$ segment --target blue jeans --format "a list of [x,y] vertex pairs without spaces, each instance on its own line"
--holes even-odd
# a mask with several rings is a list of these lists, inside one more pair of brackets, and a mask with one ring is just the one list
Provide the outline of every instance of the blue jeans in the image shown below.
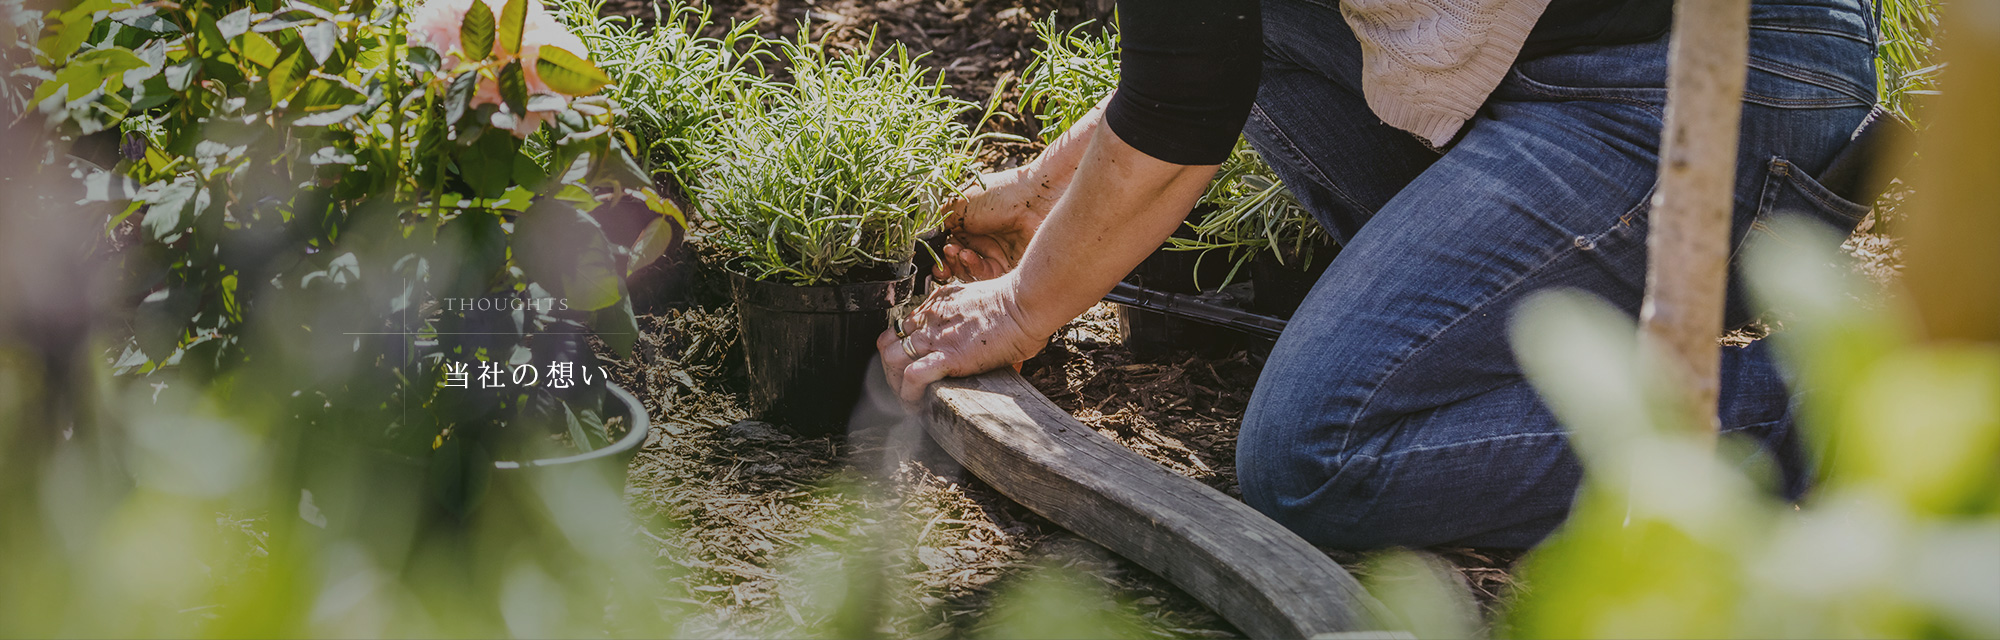
[[[1247,136],[1343,249],[1309,295],[1275,348],[1259,380],[1238,441],[1238,474],[1245,501],[1319,545],[1355,549],[1402,545],[1533,546],[1564,520],[1582,473],[1562,428],[1526,381],[1511,353],[1506,325],[1519,302],[1536,291],[1558,287],[1582,289],[1636,315],[1644,289],[1648,204],[1655,179],[1665,96],[1667,41],[1576,48],[1518,62],[1456,141],[1440,152],[1379,121],[1362,100],[1359,47],[1333,0],[1264,0],[1267,67]],[[1873,22],[1865,0],[1758,1],[1753,8],[1751,59],[1743,113],[1733,233],[1739,243],[1755,221],[1781,210],[1808,214],[1851,229],[1867,208],[1839,199],[1812,179],[1846,143],[1874,101]],[[1803,467],[1792,430],[1791,393],[1767,346],[1724,348],[1719,420],[1725,432],[1754,439],[1778,459],[1788,496],[1803,490]],[[1730,324],[1750,318],[1731,284]]]

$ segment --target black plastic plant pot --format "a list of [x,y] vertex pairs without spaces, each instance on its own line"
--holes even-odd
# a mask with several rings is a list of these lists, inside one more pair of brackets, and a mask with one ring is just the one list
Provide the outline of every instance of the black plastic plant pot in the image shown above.
[[1282,262],[1268,251],[1260,251],[1249,266],[1251,279],[1254,284],[1250,307],[1253,312],[1289,320],[1339,251],[1339,247],[1330,243],[1314,245],[1308,262],[1301,255]]
[[701,266],[691,244],[677,239],[658,259],[632,273],[625,282],[637,314],[654,314],[670,309],[686,309],[701,303],[701,284],[698,274]]
[[620,439],[604,447],[571,455],[539,459],[515,461],[497,461],[493,463],[496,470],[504,472],[573,465],[589,465],[602,468],[607,475],[617,477],[619,486],[624,484],[622,479],[628,465],[650,433],[650,421],[646,410],[642,403],[628,391],[617,385],[606,382],[606,397],[606,419],[622,416],[629,427]]
[[805,286],[758,280],[729,268],[731,296],[736,305],[749,382],[752,410],[764,419],[809,436],[842,432],[860,396],[878,336],[889,327],[889,310],[912,298],[916,279],[910,266],[903,265],[898,279],[848,284]]
[[1120,305],[1117,310],[1120,330],[1124,343],[1135,359],[1144,362],[1160,362],[1189,354],[1212,358],[1226,355],[1241,346],[1243,338],[1234,331],[1187,319]]
[[392,462],[380,472],[393,473],[399,470],[415,471],[424,476],[438,514],[449,519],[463,520],[478,509],[492,490],[514,491],[530,485],[537,474],[552,472],[578,472],[597,475],[610,486],[625,487],[628,466],[650,433],[650,421],[644,406],[624,388],[606,382],[605,418],[623,417],[629,428],[618,440],[600,448],[551,457],[522,460],[494,460],[483,448],[459,438],[447,440],[432,452],[428,460],[389,455],[383,459]]
[[[1117,309],[1122,340],[1135,358],[1142,361],[1160,361],[1181,353],[1192,353],[1209,357],[1225,355],[1239,347],[1240,339],[1236,332],[1204,323],[1145,310],[1121,306]],[[1161,250],[1156,251],[1135,268],[1125,281],[1154,291],[1192,295],[1202,293],[1198,283],[1214,287],[1227,278],[1230,262],[1218,255],[1201,261],[1201,252]],[[1177,235],[1188,235],[1187,227],[1183,226]]]

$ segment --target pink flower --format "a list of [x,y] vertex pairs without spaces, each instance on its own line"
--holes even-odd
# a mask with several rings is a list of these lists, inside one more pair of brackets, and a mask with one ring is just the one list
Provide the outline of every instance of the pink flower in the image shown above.
[[459,39],[463,18],[474,0],[429,0],[412,12],[406,26],[412,44],[431,48],[447,59],[447,66],[456,67],[461,51]]
[[[428,0],[411,14],[407,29],[412,43],[433,49],[441,55],[446,69],[455,69],[461,64],[463,52],[459,36],[464,16],[475,1],[484,2],[497,18],[504,11],[506,0]],[[526,0],[520,57],[526,88],[531,95],[543,94],[561,97],[566,105],[568,97],[550,89],[540,76],[537,65],[542,47],[556,47],[587,60],[589,53],[584,43],[554,18],[538,0]],[[504,112],[509,111],[501,98],[497,81],[483,77],[472,101],[472,105],[494,104]],[[513,129],[515,134],[523,137],[553,117],[549,112],[533,112],[526,114],[512,114],[517,124]],[[516,58],[496,45],[488,60],[502,65]]]

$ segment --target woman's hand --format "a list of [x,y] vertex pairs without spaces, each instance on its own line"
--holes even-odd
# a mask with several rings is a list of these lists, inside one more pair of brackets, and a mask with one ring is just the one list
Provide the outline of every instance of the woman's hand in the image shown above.
[[1003,277],[967,284],[940,285],[911,316],[902,320],[901,327],[908,338],[899,337],[893,327],[878,338],[878,347],[889,384],[907,405],[917,405],[929,384],[946,377],[969,375],[1022,362],[1037,353],[1047,342],[1048,335],[1035,335],[1020,310],[1013,278]]
[[982,175],[977,185],[965,191],[963,197],[944,206],[947,215],[943,228],[948,238],[932,276],[940,282],[954,278],[967,282],[989,280],[1009,272],[1019,264],[1034,237],[1064,195],[1076,173],[1093,136],[1104,128],[1101,103],[1045,148],[1033,161],[1023,167]]
[[1180,225],[1212,177],[1217,167],[1179,165],[1158,160],[1128,145],[1102,123],[1100,108],[1050,146],[1030,168],[996,175],[996,179],[958,205],[947,228],[956,247],[948,248],[937,279],[952,275],[975,282],[944,286],[933,293],[912,317],[902,321],[903,337],[890,330],[877,339],[888,380],[907,404],[919,403],[929,384],[945,377],[972,375],[1023,361],[1042,349],[1048,337],[1097,301]]
[[948,240],[941,250],[940,260],[934,268],[933,277],[940,282],[954,278],[967,282],[993,279],[1011,270],[1019,261],[1043,220],[1054,207],[1066,179],[1038,174],[1036,163],[1010,170],[982,175],[976,186],[965,191],[964,196],[945,205],[947,216],[943,226]]

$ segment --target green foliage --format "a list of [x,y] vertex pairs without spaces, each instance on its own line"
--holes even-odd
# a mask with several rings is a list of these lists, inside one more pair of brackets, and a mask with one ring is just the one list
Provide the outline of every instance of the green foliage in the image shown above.
[[540,77],[551,89],[559,93],[577,95],[594,93],[610,83],[610,78],[602,71],[587,61],[560,49],[544,48],[536,63]]
[[914,254],[917,236],[942,222],[941,204],[974,174],[974,147],[982,138],[957,118],[974,105],[945,95],[941,84],[899,44],[878,55],[850,54],[835,58],[803,37],[780,47],[795,82],[739,97],[728,120],[718,127],[716,144],[697,152],[706,172],[697,191],[716,226],[714,242],[741,259],[738,267],[753,277],[809,285],[892,278],[889,271],[907,263]]
[[1418,639],[1458,639],[1483,637],[1478,631],[1482,623],[1477,609],[1454,565],[1432,554],[1393,548],[1370,557],[1355,573],[1369,593],[1378,600],[1389,615],[1384,626],[1405,630]]
[[[1327,240],[1323,230],[1246,141],[1241,138],[1208,187],[1200,203],[1213,208],[1206,216],[1188,222],[1194,237],[1172,237],[1168,244],[1173,250],[1202,252],[1197,264],[1221,251],[1221,258],[1231,260],[1232,268],[1222,283],[1196,283],[1205,289],[1227,286],[1259,252],[1268,250],[1283,264],[1305,267],[1312,259],[1312,247]],[[1118,79],[1118,31],[1112,27],[1093,32],[1088,22],[1064,31],[1057,27],[1053,16],[1034,25],[1042,44],[1024,75],[1022,104],[1044,125],[1039,133],[1044,142],[1053,142],[1116,90]]]
[[1123,639],[1144,637],[1142,631],[1131,619],[1131,612],[1125,611],[1086,576],[1074,570],[1061,567],[1036,567],[1018,583],[1010,585],[997,596],[989,621],[978,637],[1019,640],[1057,640],[1073,638]]
[[486,60],[492,53],[496,32],[495,18],[490,8],[483,2],[473,2],[462,20],[460,31],[460,45],[467,59],[478,61]]
[[[19,342],[0,346],[1,438],[11,452],[0,467],[0,547],[0,635],[13,637],[393,637],[420,635],[503,637],[679,636],[657,599],[672,575],[659,569],[637,542],[618,486],[585,469],[555,468],[483,483],[484,507],[469,514],[439,512],[428,494],[437,476],[422,466],[272,428],[288,419],[280,382],[252,379],[208,388],[173,371],[102,397],[60,382],[44,388],[91,410],[71,441],[37,446],[35,419],[53,417],[15,393],[37,370]],[[359,415],[319,426],[361,428]],[[103,363],[76,363],[102,373]]]
[[1188,223],[1194,232],[1194,238],[1173,237],[1169,239],[1170,249],[1203,252],[1198,260],[1207,260],[1218,250],[1231,261],[1231,269],[1221,283],[1195,283],[1204,290],[1228,285],[1259,252],[1269,251],[1281,264],[1303,269],[1313,261],[1314,248],[1328,242],[1325,232],[1285,185],[1244,140],[1239,140],[1229,159],[1224,162],[1202,198],[1202,203],[1214,207],[1203,217]]
[[[190,637],[675,635],[655,599],[662,575],[635,546],[619,487],[591,468],[555,468],[501,477],[491,463],[561,436],[583,449],[604,444],[611,407],[591,388],[456,392],[439,384],[448,364],[595,364],[583,341],[593,329],[616,350],[636,333],[621,275],[661,252],[681,223],[629,152],[616,103],[604,96],[526,94],[518,58],[502,55],[504,28],[526,8],[452,34],[495,39],[482,57],[444,56],[406,41],[411,16],[392,3],[326,0],[159,3],[89,0],[50,13],[37,34],[31,120],[2,132],[11,148],[50,160],[40,174],[0,176],[0,219],[14,248],[25,225],[78,252],[92,246],[96,269],[9,271],[47,292],[98,287],[57,313],[71,342],[45,352],[11,304],[0,314],[0,544],[0,636]],[[596,217],[612,206],[655,216],[634,249],[608,242]],[[476,313],[439,304],[447,299],[513,303],[566,297],[568,307]],[[585,60],[554,55],[553,64],[584,79],[603,73]],[[478,98],[481,83],[516,86],[507,106]]]
[[[253,2],[197,4],[172,12],[119,0],[90,0],[58,14],[39,44],[47,73],[34,98],[58,146],[86,136],[125,133],[122,156],[78,165],[93,185],[84,202],[113,208],[103,227],[111,235],[136,215],[139,246],[119,255],[133,301],[133,339],[116,358],[122,374],[155,376],[169,370],[221,385],[247,376],[293,380],[297,426],[370,414],[377,444],[415,456],[456,438],[486,439],[484,449],[513,451],[499,436],[506,424],[538,422],[560,431],[571,408],[601,423],[603,398],[588,394],[520,391],[472,402],[440,388],[446,363],[537,363],[588,356],[580,337],[597,328],[613,346],[629,344],[630,310],[621,278],[642,260],[658,257],[662,234],[682,227],[678,211],[652,191],[651,181],[617,140],[617,104],[593,93],[605,75],[594,64],[549,45],[540,49],[544,80],[558,93],[529,95],[520,61],[492,50],[496,29],[502,49],[519,47],[522,5],[516,0],[495,24],[480,1],[455,32],[468,56],[451,58],[404,41],[409,14],[367,2],[286,5],[272,12]],[[658,216],[637,250],[610,243],[590,211],[631,203]],[[559,299],[497,325],[439,301],[487,299],[504,308],[523,298]],[[302,379],[284,369],[322,365],[318,352],[366,354],[338,370]],[[497,86],[501,103],[478,98],[480,83]]]
[[1053,142],[1115,90],[1118,82],[1118,31],[1113,27],[1104,27],[1095,33],[1090,33],[1091,22],[1086,22],[1063,32],[1056,26],[1055,17],[1051,15],[1047,20],[1035,22],[1036,33],[1043,45],[1023,73],[1022,106],[1033,112],[1042,126],[1040,136],[1044,142]]
[[1936,61],[1935,38],[1939,30],[1938,15],[1938,0],[1876,0],[1880,11],[1882,40],[1878,45],[1876,64],[1880,102],[1905,120],[1914,120],[1910,107],[1910,96],[1934,94],[1937,76],[1944,66]]
[[507,0],[503,6],[496,32],[497,44],[504,53],[517,56],[520,52],[523,38],[527,5],[527,0]]
[[1747,255],[1753,293],[1772,308],[1784,310],[1784,330],[1772,337],[1798,371],[1806,393],[1801,420],[1824,477],[1812,496],[1796,509],[1769,496],[1767,474],[1746,473],[1729,461],[1748,457],[1738,443],[1726,441],[1719,457],[1691,425],[1677,424],[1655,360],[1639,348],[1632,321],[1601,303],[1572,294],[1547,294],[1524,307],[1514,341],[1528,375],[1569,429],[1587,475],[1570,522],[1526,560],[1518,576],[1525,588],[1508,613],[1508,631],[1521,637],[1990,636],[2000,632],[1991,577],[2000,574],[2000,467],[2000,352],[1987,345],[1918,342],[1908,314],[1892,301],[1883,301],[1838,264],[1838,236],[1806,222],[1782,221],[1773,227],[1780,242],[1762,242]]
[[12,123],[31,110],[30,97],[39,81],[40,69],[36,66],[35,43],[43,27],[43,12],[27,10],[25,0],[0,0],[0,70],[5,70],[0,76],[0,121]]
[[601,2],[590,0],[552,0],[551,9],[588,45],[592,57],[611,79],[605,93],[623,107],[617,123],[631,134],[636,156],[653,174],[668,177],[676,188],[690,190],[700,183],[696,149],[713,143],[713,130],[743,95],[761,92],[766,83],[756,69],[768,54],[767,44],[751,30],[755,23],[736,23],[718,39],[698,36],[712,26],[707,10],[667,2],[654,5],[654,19],[649,26],[624,16],[600,16]]

